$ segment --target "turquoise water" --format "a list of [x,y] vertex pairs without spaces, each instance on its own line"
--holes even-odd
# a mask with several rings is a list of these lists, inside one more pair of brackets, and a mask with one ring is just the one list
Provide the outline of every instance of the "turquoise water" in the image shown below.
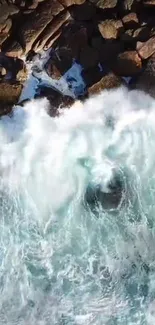
[[[46,100],[32,101],[23,108],[17,107],[12,117],[4,117],[0,122],[0,265],[0,324],[15,325],[123,325],[143,324],[150,325],[155,324],[155,130],[155,101],[148,96],[134,91],[129,94],[125,88],[104,93],[82,104],[77,102],[70,110],[66,110],[59,118],[52,119],[47,115],[48,104]],[[118,206],[105,208],[99,201],[93,210],[84,199],[88,186],[97,187],[99,184],[105,194],[109,191],[108,185],[117,173],[123,185],[122,196]]]

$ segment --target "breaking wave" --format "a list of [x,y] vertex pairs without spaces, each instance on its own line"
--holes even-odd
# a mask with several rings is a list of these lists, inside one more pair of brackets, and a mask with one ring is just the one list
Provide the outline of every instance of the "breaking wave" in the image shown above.
[[[31,101],[23,107],[16,107],[12,116],[0,119],[0,290],[1,294],[0,305],[0,324],[17,325],[119,325],[147,324],[153,325],[155,321],[155,100],[140,92],[121,89],[106,91],[84,103],[76,102],[70,110],[66,109],[58,118],[48,117],[48,100]],[[115,198],[113,201],[113,188],[115,193]],[[101,192],[96,195],[96,188]]]

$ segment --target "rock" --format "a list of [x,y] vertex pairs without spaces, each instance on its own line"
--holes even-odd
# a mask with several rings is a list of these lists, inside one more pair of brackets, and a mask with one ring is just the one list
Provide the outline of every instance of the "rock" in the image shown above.
[[83,4],[86,0],[59,0],[59,1],[64,7],[68,7],[74,5],[79,5]]
[[71,68],[73,59],[71,50],[66,48],[58,48],[53,55],[48,61],[45,67],[48,74],[51,78],[56,79],[60,79],[65,72],[66,72]]
[[20,84],[12,84],[2,81],[4,82],[0,82],[0,114],[1,116],[7,114],[11,112],[13,105],[17,104],[19,98],[22,90],[22,85]]
[[140,72],[142,68],[142,63],[141,59],[138,55],[136,51],[125,51],[127,52],[120,53],[117,58],[115,62],[113,64],[113,70],[117,75],[122,76],[133,76]]
[[104,9],[115,8],[117,4],[117,0],[90,0],[90,2],[94,3],[96,6],[102,9]]
[[[36,52],[40,51],[46,47],[47,50],[47,48],[46,44],[49,44],[49,40],[52,41],[52,36],[55,36],[55,35],[66,21],[70,18],[70,13],[66,10],[64,10],[51,21],[41,34],[39,38],[33,45],[33,50]],[[54,38],[55,41],[55,37]]]
[[121,52],[124,50],[123,44],[119,40],[115,40],[111,42],[107,42],[102,45],[99,50],[99,60],[100,62],[109,66],[111,66],[111,64],[116,58],[119,54]]
[[122,0],[122,6],[123,10],[127,11],[131,11],[131,10],[135,9],[137,2],[136,0]]
[[100,66],[96,66],[87,70],[83,70],[82,72],[82,76],[84,81],[86,85],[86,87],[90,87],[94,84],[98,82],[103,77],[103,73],[99,67]]
[[137,79],[135,83],[134,83],[132,87],[145,92],[155,98],[155,54],[153,54],[148,60],[146,64],[145,68],[138,78]]
[[100,23],[99,23],[98,27],[101,34],[104,39],[114,39],[118,38],[123,31],[123,25],[121,21],[122,20],[114,20],[110,19],[112,20],[106,20]]
[[86,46],[85,47],[81,49],[80,53],[79,62],[82,66],[83,68],[88,69],[96,66],[99,62],[99,55],[97,50],[93,48],[88,45]]
[[49,109],[49,115],[53,117],[58,116],[60,112],[63,108],[68,108],[72,106],[75,101],[72,97],[66,96],[56,90],[55,90],[52,88],[44,86],[40,88],[38,93],[35,98],[37,98],[46,97],[49,101],[50,104]]
[[23,23],[20,27],[20,32],[19,36],[21,40],[21,43],[24,49],[26,55],[29,51],[30,51],[34,43],[43,31],[52,20],[54,16],[58,14],[64,9],[62,5],[56,0],[47,0],[47,1],[40,4],[35,11],[35,12],[27,16],[27,17]]
[[155,0],[144,0],[143,2],[144,6],[146,6],[150,7],[155,6]]
[[133,39],[137,40],[135,41],[139,41],[143,42],[148,40],[150,36],[150,29],[146,26],[142,27],[141,27],[137,29],[134,31],[133,32],[133,36],[132,34]]
[[4,45],[4,47],[2,47],[2,49],[5,54],[6,55],[10,57],[12,57],[16,58],[16,57],[20,58],[23,54],[23,50],[21,46],[17,41],[13,40],[14,41],[11,41],[7,44]]
[[134,12],[132,12],[126,15],[122,18],[123,26],[124,24],[125,29],[129,29],[136,28],[139,26],[139,21],[136,13]]
[[16,74],[16,80],[20,82],[22,84],[25,82],[28,76],[28,72],[25,64],[23,62],[23,64],[22,68],[19,68],[19,70]]
[[75,5],[70,8],[70,12],[72,17],[76,20],[85,21],[93,19],[93,18],[95,15],[96,11],[96,7],[90,3],[89,2],[85,2],[85,3],[79,6],[80,5]]
[[155,51],[155,36],[151,38],[147,41],[140,45],[138,42],[137,46],[137,50],[139,55],[142,59],[146,59],[150,57]]
[[112,209],[117,209],[122,202],[123,192],[124,185],[120,178],[120,175],[116,175],[113,180],[109,183],[108,189],[109,190],[104,192],[101,185],[99,184],[95,186],[91,184],[87,187],[84,199],[85,199],[85,202],[93,212],[97,212],[100,205],[103,209],[107,210]]
[[63,27],[63,31],[60,37],[56,43],[55,42],[54,48],[65,48],[72,53],[72,57],[77,60],[79,59],[80,52],[82,48],[83,48],[87,45],[88,41],[88,34],[87,27],[80,23],[70,22],[64,29]]
[[88,88],[88,93],[89,95],[93,95],[97,94],[106,89],[109,89],[116,88],[122,85],[123,83],[121,78],[110,72],[110,73],[101,78],[101,80],[95,84]]
[[1,77],[5,76],[7,72],[5,68],[1,66],[0,67],[0,75]]

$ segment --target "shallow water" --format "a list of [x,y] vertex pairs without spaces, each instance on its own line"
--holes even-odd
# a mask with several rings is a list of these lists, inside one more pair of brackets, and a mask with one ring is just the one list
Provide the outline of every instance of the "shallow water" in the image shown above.
[[[0,302],[0,324],[15,325],[123,325],[143,324],[150,325],[155,324],[155,101],[148,96],[137,91],[129,92],[125,88],[104,93],[81,104],[77,102],[70,110],[66,110],[59,118],[52,119],[47,115],[48,104],[47,100],[32,101],[24,107],[17,107],[12,117],[3,117],[0,122],[0,280],[1,297]],[[105,209],[101,204],[97,205],[95,211],[85,202],[85,194],[88,186],[101,186],[104,192],[108,192],[108,184],[117,172],[123,184],[122,199],[118,207]]]

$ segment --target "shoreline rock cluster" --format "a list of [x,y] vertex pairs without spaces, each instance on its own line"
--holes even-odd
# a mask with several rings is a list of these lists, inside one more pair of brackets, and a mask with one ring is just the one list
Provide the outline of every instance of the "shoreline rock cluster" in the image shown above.
[[[75,61],[82,65],[82,76],[86,85],[86,96],[97,93],[101,90],[117,87],[126,81],[122,77],[132,77],[132,81],[130,87],[144,90],[154,96],[155,74],[155,0],[0,0],[0,115],[10,112],[13,105],[17,103],[22,90],[23,84],[27,77],[27,73],[24,61],[29,60],[37,53],[43,50],[53,49],[49,58],[45,66],[45,70],[50,77],[59,80],[63,75],[72,65]],[[46,93],[48,98],[53,99],[53,90],[46,90],[40,91],[40,96]],[[57,94],[58,100],[58,104],[54,102],[55,105],[60,105],[63,101],[63,96]]]

